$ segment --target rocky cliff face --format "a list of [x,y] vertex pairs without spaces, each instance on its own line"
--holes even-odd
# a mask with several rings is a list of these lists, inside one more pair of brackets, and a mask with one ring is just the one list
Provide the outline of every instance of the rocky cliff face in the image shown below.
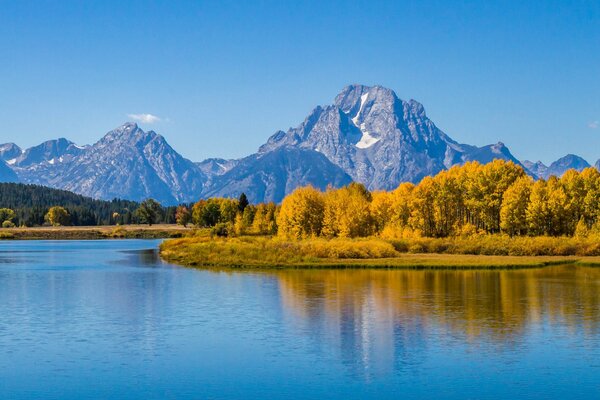
[[280,131],[271,136],[265,145],[260,147],[259,154],[265,154],[281,147],[293,147],[315,151],[322,154],[330,161],[339,167],[356,181],[364,184],[370,189],[391,189],[406,181],[417,182],[425,176],[434,174],[453,165],[475,160],[486,163],[496,158],[506,159],[519,163],[502,143],[481,147],[472,146],[458,143],[445,134],[428,118],[422,105],[414,100],[404,101],[398,98],[392,90],[378,86],[351,85],[347,87],[336,97],[333,105],[315,108],[301,125],[286,132]]

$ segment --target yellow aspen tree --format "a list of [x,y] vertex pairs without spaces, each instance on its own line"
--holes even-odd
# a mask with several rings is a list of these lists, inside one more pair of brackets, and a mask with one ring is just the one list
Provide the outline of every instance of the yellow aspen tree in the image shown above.
[[560,183],[564,190],[566,197],[566,205],[564,227],[564,234],[570,235],[574,234],[577,225],[584,215],[584,204],[586,193],[585,183],[580,173],[574,169],[569,169],[560,179]]
[[391,214],[390,223],[402,228],[407,227],[409,223],[409,219],[411,215],[413,204],[413,200],[412,198],[415,185],[411,183],[403,183],[391,193]]
[[505,191],[519,178],[525,175],[523,168],[515,164],[511,161],[497,159],[483,166],[480,178],[480,185],[482,191],[483,209],[482,216],[486,231],[492,233],[500,231],[500,211],[502,204],[502,199]]
[[531,178],[527,176],[523,176],[515,181],[504,193],[500,214],[500,218],[501,222],[500,226],[502,231],[512,236],[517,235],[523,235],[527,233],[528,224],[526,218],[527,209],[529,204],[531,189],[533,182]]
[[548,210],[550,220],[549,221],[549,227],[547,233],[556,236],[568,234],[572,234],[574,232],[568,230],[570,216],[571,212],[569,208],[569,201],[564,188],[558,178],[552,175],[547,182]]
[[545,180],[539,180],[532,184],[530,198],[526,213],[526,219],[527,221],[529,234],[537,236],[548,234],[550,228],[551,218],[548,209],[548,198],[547,185]]
[[268,229],[268,222],[266,216],[266,208],[265,204],[261,203],[256,206],[256,208],[251,231],[256,234],[265,234]]
[[324,206],[323,217],[322,235],[328,237],[335,237],[339,235],[339,224],[341,209],[343,207],[342,192],[338,189],[328,188],[328,189],[323,196],[323,202]]
[[585,196],[583,200],[583,218],[589,229],[599,220],[600,214],[600,173],[594,166],[583,170],[580,175],[583,181],[585,193]]
[[425,177],[415,188],[412,193],[413,195],[413,206],[409,223],[414,230],[422,231],[424,236],[435,236],[436,232],[435,215],[435,210],[434,206],[435,194],[437,190],[437,186],[432,177]]
[[370,210],[374,226],[374,231],[378,233],[382,232],[386,225],[389,224],[392,218],[392,193],[384,191],[377,191],[372,193],[372,200],[370,204]]
[[321,232],[323,221],[324,204],[323,199],[323,194],[311,186],[307,186],[295,190],[283,200],[279,214],[278,223],[278,232],[280,236],[298,238],[314,236],[318,236]]
[[349,186],[334,190],[330,189],[324,194],[324,214],[322,234],[326,236],[353,237],[369,236],[374,230],[372,217],[370,211],[370,204],[372,197],[369,191],[362,184],[352,183]]
[[459,228],[460,224],[458,218],[462,202],[462,196],[459,189],[457,181],[451,172],[446,171],[442,171],[433,178],[435,183],[434,204],[435,236],[444,237],[449,236],[455,228]]

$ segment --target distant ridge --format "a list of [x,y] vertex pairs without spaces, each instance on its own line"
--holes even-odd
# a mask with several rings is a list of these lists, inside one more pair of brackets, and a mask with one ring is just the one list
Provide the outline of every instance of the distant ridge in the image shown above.
[[171,148],[163,137],[152,131],[145,132],[133,123],[127,123],[107,133],[101,140],[90,146],[77,146],[65,139],[46,142],[39,146],[26,150],[14,162],[12,166],[21,182],[37,184],[64,189],[98,199],[126,198],[137,201],[152,197],[165,204],[176,204],[197,199],[202,191],[206,177],[195,164],[184,158]]
[[524,161],[523,164],[537,177],[546,179],[552,175],[560,177],[569,169],[573,169],[580,171],[591,166],[586,160],[578,156],[572,154],[568,154],[547,166],[540,161],[534,163],[530,161]]

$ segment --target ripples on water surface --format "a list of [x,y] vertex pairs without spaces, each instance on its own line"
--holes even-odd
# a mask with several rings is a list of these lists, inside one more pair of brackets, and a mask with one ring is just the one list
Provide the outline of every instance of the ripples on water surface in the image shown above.
[[600,269],[570,266],[515,271],[301,270],[246,272],[193,270],[162,263],[156,256],[157,241],[0,242],[0,399],[46,398],[75,399],[93,398],[256,399],[262,398],[367,399],[403,398],[472,399],[496,399],[519,398],[543,399],[600,398]]

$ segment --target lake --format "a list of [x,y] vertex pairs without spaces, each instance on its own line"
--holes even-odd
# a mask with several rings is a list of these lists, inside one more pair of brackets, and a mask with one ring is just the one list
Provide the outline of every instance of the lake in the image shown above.
[[422,399],[591,399],[600,395],[600,269],[577,266],[561,266],[526,270],[478,271],[355,270],[283,270],[249,271],[188,269],[161,262],[155,250],[160,241],[128,240],[98,241],[0,241],[0,399],[76,399],[99,398],[140,399]]

